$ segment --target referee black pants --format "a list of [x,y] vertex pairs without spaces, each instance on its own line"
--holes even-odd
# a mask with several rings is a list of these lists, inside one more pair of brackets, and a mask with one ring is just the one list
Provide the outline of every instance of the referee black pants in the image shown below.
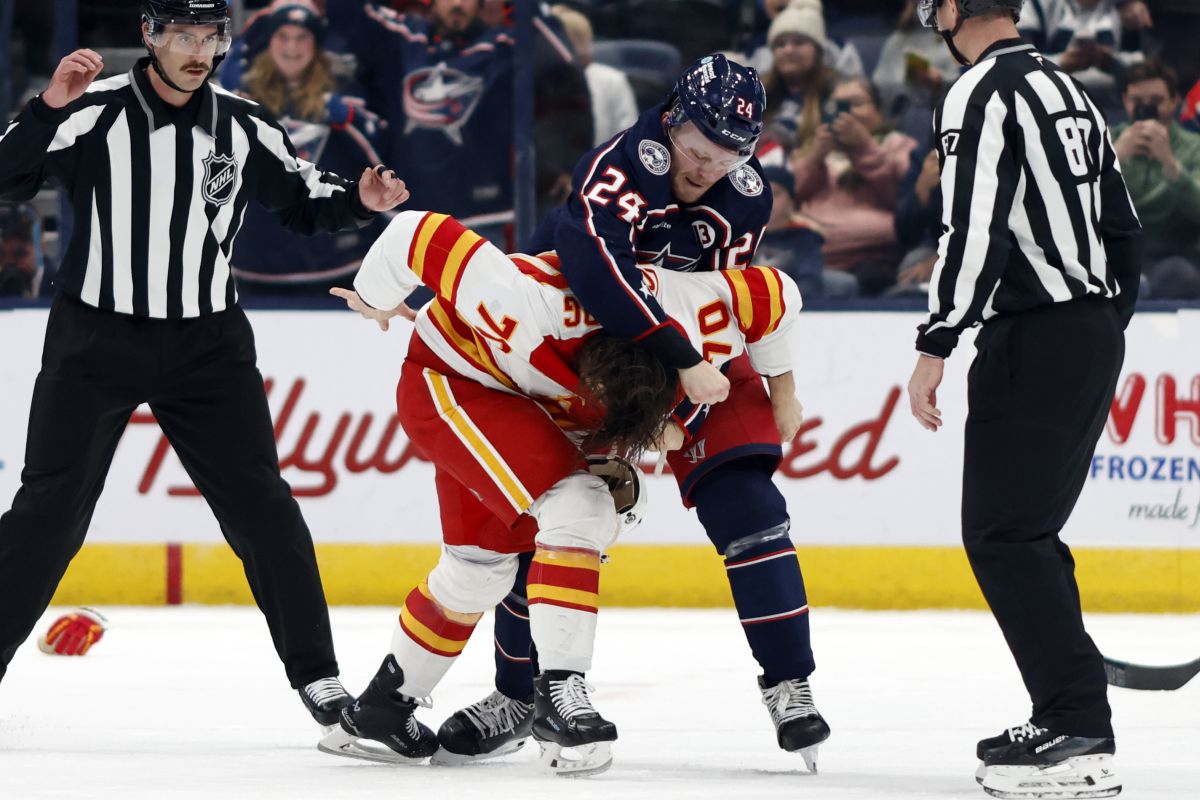
[[964,544],[974,573],[1013,654],[1033,703],[1031,722],[1058,733],[1090,737],[1113,736],[1102,657],[1084,628],[1072,554],[1059,535],[1081,492],[1097,442],[1108,414],[1124,354],[1123,330],[1112,302],[1088,297],[986,322],[977,339],[978,352],[968,376],[969,414],[966,422],[962,519]]
[[311,536],[279,468],[273,430],[249,321],[239,306],[197,319],[158,320],[101,311],[59,294],[49,316],[43,356],[32,399],[22,483],[10,510],[0,518],[0,677],[50,601],[71,559],[80,550],[118,442],[136,406],[147,402],[188,473],[212,509],[229,544],[242,561],[254,598],[267,621],[274,643],[293,688],[338,673],[327,610]]

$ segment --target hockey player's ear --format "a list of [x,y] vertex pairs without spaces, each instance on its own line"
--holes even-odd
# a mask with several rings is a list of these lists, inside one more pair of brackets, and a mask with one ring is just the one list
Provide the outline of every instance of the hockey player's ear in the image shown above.
[[961,6],[959,0],[943,0],[942,6],[945,10],[946,17],[945,18],[946,26],[940,26],[942,30],[946,30],[951,31],[955,29],[962,15]]

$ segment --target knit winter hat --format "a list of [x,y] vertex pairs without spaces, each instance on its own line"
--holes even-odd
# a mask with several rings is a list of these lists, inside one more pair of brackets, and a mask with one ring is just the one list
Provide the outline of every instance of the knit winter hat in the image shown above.
[[280,28],[286,25],[294,25],[307,29],[314,37],[318,45],[322,43],[326,30],[326,20],[309,7],[301,4],[289,4],[277,7],[266,17],[266,35],[268,39]]
[[813,40],[822,47],[826,46],[826,31],[821,0],[794,0],[779,13],[769,27],[767,40],[769,45],[773,44],[777,37],[784,34],[798,34]]

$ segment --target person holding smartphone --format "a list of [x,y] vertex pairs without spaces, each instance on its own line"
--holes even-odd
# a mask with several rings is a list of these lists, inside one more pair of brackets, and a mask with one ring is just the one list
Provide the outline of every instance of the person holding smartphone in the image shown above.
[[1113,126],[1114,145],[1133,203],[1146,231],[1144,274],[1152,297],[1179,299],[1200,297],[1200,173],[1200,135],[1185,130],[1175,119],[1180,101],[1176,72],[1158,61],[1150,60],[1131,67],[1122,99],[1131,122]]
[[825,232],[824,260],[827,270],[839,270],[858,279],[858,294],[875,296],[894,283],[900,252],[893,224],[900,182],[908,171],[910,155],[917,145],[913,138],[894,130],[884,117],[875,86],[865,78],[851,78],[837,82],[809,148],[794,155],[791,164],[796,186],[795,198],[800,212],[817,221]]

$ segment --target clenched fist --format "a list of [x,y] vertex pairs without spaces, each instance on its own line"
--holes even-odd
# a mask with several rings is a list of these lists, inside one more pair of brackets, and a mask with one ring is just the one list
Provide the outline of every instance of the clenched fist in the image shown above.
[[41,651],[48,654],[69,655],[83,655],[97,642],[101,639],[106,628],[107,619],[96,610],[84,607],[59,617],[50,627],[46,634],[38,640],[38,646]]

